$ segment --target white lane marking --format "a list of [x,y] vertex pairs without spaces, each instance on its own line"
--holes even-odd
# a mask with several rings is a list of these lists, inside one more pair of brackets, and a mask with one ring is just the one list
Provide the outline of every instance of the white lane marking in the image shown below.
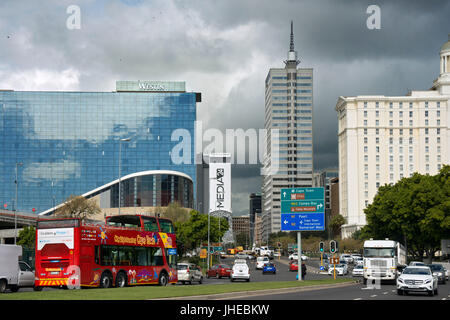
[[362,298],[354,298],[356,299],[352,299],[355,300],[362,300]]
[[378,296],[376,295],[371,295],[370,297],[372,298]]
[[385,295],[386,295],[389,293],[387,292],[382,293]]

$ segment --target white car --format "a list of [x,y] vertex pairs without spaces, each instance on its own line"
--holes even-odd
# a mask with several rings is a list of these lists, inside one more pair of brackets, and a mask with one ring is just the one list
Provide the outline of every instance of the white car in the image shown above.
[[270,261],[268,257],[264,256],[265,257],[258,257],[256,261],[256,267],[257,271],[258,269],[262,269],[263,268],[265,264],[269,263]]
[[358,258],[354,258],[354,262],[353,262],[355,266],[363,266],[363,261],[364,261],[362,257],[356,257]]
[[245,260],[240,259],[236,259],[234,264],[232,268],[230,280],[232,282],[235,280],[242,279],[247,281],[248,283],[250,280],[250,273],[249,268]]
[[347,275],[348,273],[348,269],[346,264],[339,264],[335,265],[329,265],[328,272],[329,275],[333,275],[334,274],[334,270],[336,270],[336,274],[339,275]]
[[[292,253],[289,257],[290,260],[298,260],[298,253]],[[308,260],[308,257],[304,255],[301,255],[301,260],[304,261]]]
[[363,265],[357,265],[353,268],[352,272],[352,276],[355,277],[362,277],[363,275]]
[[199,266],[196,265],[191,263],[178,263],[177,266],[178,282],[180,282],[184,284],[187,282],[192,285],[192,282],[196,281],[200,284],[202,284],[203,280],[203,274]]
[[359,254],[351,254],[351,257],[353,261],[354,264],[356,260],[362,259],[362,256]]
[[353,259],[351,255],[347,254],[343,254],[340,256],[340,260],[342,260],[346,262],[348,264],[353,263]]
[[400,295],[406,294],[409,292],[426,292],[430,295],[438,294],[438,281],[437,277],[433,275],[429,267],[427,266],[408,266],[397,279],[397,294]]

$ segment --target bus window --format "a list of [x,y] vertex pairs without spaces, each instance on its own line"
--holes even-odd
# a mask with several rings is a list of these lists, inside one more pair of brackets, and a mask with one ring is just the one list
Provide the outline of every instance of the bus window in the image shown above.
[[160,219],[159,218],[159,223],[161,228],[161,232],[168,233],[174,233],[174,230],[172,222],[170,220]]
[[120,227],[135,228],[140,228],[141,224],[140,222],[140,218],[138,216],[126,215],[120,215],[118,216],[114,216],[109,218],[107,222],[107,225]]
[[148,261],[148,265],[151,266],[161,266],[164,264],[162,252],[161,248],[157,248],[153,247],[151,248],[147,248],[148,250],[147,255]]
[[158,232],[159,231],[158,226],[156,220],[156,218],[152,217],[143,217],[144,223],[144,227],[145,231],[156,232]]
[[114,246],[102,246],[100,250],[101,250],[101,265],[108,266],[117,266],[119,262],[119,252],[118,247]]
[[146,266],[147,264],[147,248],[143,247],[136,247],[135,250],[136,265],[141,266]]
[[170,253],[169,250],[171,249],[165,249],[166,257],[168,265],[172,268],[176,268],[177,266],[177,254],[168,254]]
[[130,266],[134,264],[134,252],[133,247],[131,247],[121,246],[119,252],[119,265],[124,266]]

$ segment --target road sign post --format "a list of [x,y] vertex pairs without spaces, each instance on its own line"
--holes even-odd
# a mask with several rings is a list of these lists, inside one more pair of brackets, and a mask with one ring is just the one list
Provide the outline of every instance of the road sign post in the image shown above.
[[281,231],[321,231],[325,230],[325,212],[324,187],[318,188],[285,188],[281,189]]
[[302,253],[301,246],[301,231],[321,231],[325,230],[325,212],[324,187],[318,188],[285,188],[281,189],[281,231],[297,231],[298,273],[298,280],[302,282],[302,264],[301,257]]
[[300,281],[304,280],[302,278],[302,264],[301,257],[302,253],[301,244],[301,233],[299,230],[297,233],[298,252],[298,280]]

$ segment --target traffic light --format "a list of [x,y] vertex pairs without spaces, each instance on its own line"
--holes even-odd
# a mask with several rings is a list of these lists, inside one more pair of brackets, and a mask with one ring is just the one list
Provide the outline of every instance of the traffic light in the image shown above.
[[324,244],[325,243],[321,242],[319,244],[319,250],[322,254],[324,251]]
[[336,246],[337,248],[336,243],[336,241],[332,240],[331,242],[330,240],[330,251],[331,253],[335,253],[336,251]]

